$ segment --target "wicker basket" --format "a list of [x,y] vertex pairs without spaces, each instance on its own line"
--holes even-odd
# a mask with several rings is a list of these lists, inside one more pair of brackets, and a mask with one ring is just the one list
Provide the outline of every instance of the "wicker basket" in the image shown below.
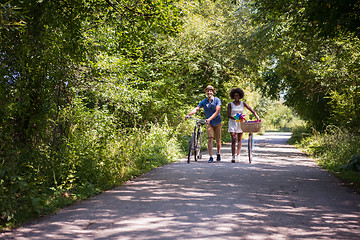
[[241,122],[240,125],[241,123],[241,128],[243,132],[247,133],[254,132],[259,132],[261,127],[261,122]]

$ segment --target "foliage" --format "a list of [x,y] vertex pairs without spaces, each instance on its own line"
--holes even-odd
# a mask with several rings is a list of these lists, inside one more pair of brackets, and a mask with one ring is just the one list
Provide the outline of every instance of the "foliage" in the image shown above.
[[331,172],[337,176],[347,184],[354,188],[356,191],[360,192],[360,172],[355,169],[358,165],[360,149],[359,145],[360,137],[359,135],[352,133],[349,130],[340,128],[333,126],[329,126],[326,132],[322,133],[321,134],[315,131],[311,131],[310,127],[304,128],[300,128],[294,129],[292,136],[289,143],[293,144],[315,158],[316,162],[323,168]]
[[262,16],[266,18],[269,16],[279,19],[290,19],[296,23],[295,27],[301,29],[306,24],[305,30],[308,31],[318,32],[323,36],[335,37],[344,33],[354,33],[359,36],[359,26],[360,15],[359,13],[360,7],[357,0],[307,0],[293,1],[295,0],[279,1],[262,0],[260,1],[253,1],[253,4],[260,13],[265,14]]
[[[355,21],[359,16],[355,1],[347,1],[343,4],[338,1],[288,1],[284,2],[261,0],[262,1],[252,1],[254,24],[259,26],[245,42],[249,52],[247,58],[253,73],[260,72],[257,83],[268,96],[277,98],[280,91],[285,91],[285,102],[288,106],[293,107],[302,118],[310,121],[317,130],[324,130],[328,124],[342,125],[359,132],[359,111],[356,107],[359,101],[359,80],[358,76],[359,72],[358,60],[359,42]],[[323,14],[325,9],[331,10],[330,17]],[[351,19],[348,25],[339,19]],[[330,34],[332,28],[337,28],[337,34]]]
[[350,160],[348,164],[347,165],[343,165],[341,168],[341,169],[348,170],[360,171],[360,155],[354,155]]
[[202,92],[206,85],[211,84],[216,87],[218,97],[222,98],[227,95],[226,83],[239,75],[233,68],[234,56],[233,51],[234,44],[228,44],[234,40],[233,29],[237,27],[232,25],[234,5],[230,2],[211,1],[177,2],[161,0],[151,1],[106,0],[94,1],[74,1],[70,4],[65,1],[22,1],[12,0],[3,4],[1,9],[0,44],[1,71],[0,90],[1,114],[0,118],[1,190],[1,226],[10,226],[37,215],[44,214],[75,200],[85,198],[102,190],[110,188],[131,177],[170,161],[178,156],[179,148],[177,143],[183,134],[176,126],[182,123],[185,112],[205,97]]
[[0,116],[0,126],[1,186],[1,207],[0,226],[6,226],[14,222],[21,213],[25,219],[46,210],[46,201],[42,201],[42,196],[47,195],[51,187],[56,187],[56,168],[60,166],[59,162],[58,153],[61,149],[64,134],[69,128],[68,123],[59,121],[61,108],[70,102],[71,93],[66,86],[69,81],[75,79],[74,63],[78,61],[82,48],[81,39],[78,34],[82,17],[75,13],[85,11],[79,1],[74,1],[71,8],[62,2],[58,3],[51,1],[42,2],[38,1],[9,1],[2,5],[2,16],[5,20],[0,27],[0,52],[1,56],[0,101],[3,107]]
[[[245,92],[245,100],[260,116],[268,126],[292,126],[292,111],[277,102],[279,92],[286,91],[286,105],[293,107],[298,115],[309,120],[313,127],[321,129],[330,123],[352,129],[348,134],[358,131],[359,121],[359,42],[356,27],[358,15],[352,13],[356,6],[352,2],[341,17],[336,10],[345,7],[343,3],[337,7],[327,0],[334,17],[351,20],[351,24],[319,22],[326,17],[319,12],[320,2],[301,1],[300,5],[271,3],[265,0],[257,1],[256,9],[250,8],[249,1],[217,0],[174,1],[170,0],[131,0],[66,1],[10,0],[1,4],[0,14],[0,162],[1,227],[12,226],[32,217],[48,213],[71,202],[93,195],[158,166],[176,160],[185,149],[193,127],[193,123],[182,118],[205,97],[203,90],[210,83],[217,89],[216,96],[222,100],[221,115],[227,125],[227,103],[231,101],[228,94],[233,87],[242,87]],[[339,34],[324,38],[334,26],[340,26]],[[320,13],[311,18],[309,12],[310,6]],[[322,28],[321,34],[316,34],[316,25]],[[347,150],[353,145],[344,141]],[[285,7],[285,15],[279,12]]]
[[297,127],[297,126],[301,126],[305,125],[305,122],[299,118],[293,110],[285,105],[280,101],[272,101],[270,106],[267,109],[267,113],[264,117],[266,121],[265,120],[266,127],[267,129],[271,129],[290,130]]
[[[106,12],[97,10],[99,15],[99,24],[95,25],[93,16],[84,22],[87,51],[89,52],[88,57],[84,63],[84,68],[92,71],[84,74],[86,81],[81,93],[89,100],[88,106],[93,107],[104,105],[116,116],[119,125],[123,127],[132,127],[156,121],[156,115],[147,109],[154,108],[154,103],[163,103],[167,96],[157,99],[156,96],[160,94],[155,84],[165,85],[169,83],[164,80],[164,69],[158,69],[153,59],[161,58],[163,45],[159,44],[160,50],[153,48],[165,39],[176,34],[181,25],[180,10],[170,1],[146,1],[140,0],[134,1],[120,0],[118,1],[106,1],[105,6],[108,2],[111,8],[106,8]],[[160,67],[165,63],[159,62]]]
[[289,140],[288,141],[289,144],[296,145],[296,146],[306,139],[313,133],[313,129],[310,128],[308,124],[305,123],[304,125],[300,125],[295,127],[291,129],[292,134]]
[[[51,212],[74,201],[85,198],[118,185],[125,181],[161,165],[171,162],[179,158],[179,148],[177,140],[169,127],[165,125],[161,126],[155,125],[149,126],[149,133],[145,132],[141,129],[134,129],[117,133],[111,131],[114,127],[112,121],[109,121],[110,116],[105,116],[100,112],[93,114],[79,110],[77,116],[70,116],[77,124],[75,128],[71,130],[71,137],[62,146],[61,154],[51,160],[56,161],[53,165],[49,177],[39,164],[37,169],[30,169],[14,168],[11,163],[2,162],[0,171],[1,177],[0,191],[1,195],[1,227],[11,227],[33,217]],[[89,124],[94,127],[88,128]]]
[[[145,54],[151,56],[152,69],[142,69],[143,77],[152,82],[151,87],[153,90],[152,97],[153,101],[150,107],[155,110],[152,112],[158,116],[163,114],[167,116],[170,123],[179,124],[179,118],[182,119],[183,115],[178,115],[179,108],[187,107],[187,105],[196,106],[205,96],[203,91],[208,84],[213,85],[217,91],[216,96],[221,98],[227,95],[224,85],[229,79],[228,73],[231,66],[227,54],[221,55],[217,53],[224,51],[228,51],[224,42],[226,40],[228,31],[225,27],[226,16],[229,5],[221,4],[216,1],[182,1],[178,4],[182,6],[183,22],[182,29],[178,35],[160,39],[157,44],[153,45],[146,50]],[[174,111],[173,106],[177,106]],[[211,17],[217,14],[217,17]],[[154,52],[159,54],[154,55]]]
[[303,147],[307,146],[307,152],[314,156],[318,158],[318,163],[322,166],[328,169],[332,169],[334,171],[338,171],[340,167],[348,163],[352,157],[360,152],[360,149],[358,144],[359,140],[359,136],[352,133],[345,129],[343,129],[333,126],[329,126],[325,133],[313,135],[304,142],[302,144]]
[[[0,49],[1,68],[0,89],[0,147],[1,165],[0,170],[1,180],[0,185],[1,205],[0,225],[5,228],[37,215],[43,214],[72,201],[83,198],[118,184],[124,180],[167,162],[176,157],[177,146],[170,129],[162,130],[164,125],[153,126],[152,122],[145,124],[150,119],[142,118],[149,106],[148,89],[151,82],[139,80],[138,69],[148,65],[149,59],[144,56],[144,49],[157,41],[157,35],[170,36],[176,34],[181,23],[178,17],[180,13],[171,1],[74,1],[70,4],[66,1],[22,1],[12,0],[1,4]],[[138,145],[143,145],[140,155],[136,155]],[[142,128],[137,130],[132,129],[141,121]]]

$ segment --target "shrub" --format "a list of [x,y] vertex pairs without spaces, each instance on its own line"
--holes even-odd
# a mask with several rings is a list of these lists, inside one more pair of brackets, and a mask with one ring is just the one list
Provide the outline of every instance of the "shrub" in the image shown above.
[[[74,201],[88,197],[118,185],[145,172],[164,164],[177,160],[180,152],[178,144],[172,129],[166,123],[162,125],[154,124],[140,128],[128,130],[119,128],[110,114],[103,110],[95,110],[89,111],[85,108],[77,108],[70,112],[64,112],[63,121],[68,121],[72,123],[68,133],[68,137],[63,139],[62,144],[56,147],[57,151],[53,151],[50,145],[48,153],[38,154],[28,154],[27,166],[22,165],[15,154],[12,161],[2,161],[0,168],[0,198],[1,202],[0,211],[0,229],[6,227],[13,227],[34,217],[49,213]],[[41,163],[47,163],[52,165],[41,166]]]
[[360,167],[359,157],[360,153],[360,136],[357,134],[348,130],[333,126],[328,126],[325,133],[319,133],[315,131],[310,133],[308,128],[302,129],[298,128],[293,134],[291,142],[293,143],[315,158],[317,163],[324,169],[333,173],[347,184],[352,186],[356,191],[360,192],[360,173],[358,170]]
[[307,142],[309,145],[309,152],[313,155],[317,157],[317,162],[326,169],[330,169],[334,171],[338,171],[341,166],[348,164],[351,158],[355,155],[360,154],[360,145],[359,147],[360,136],[350,132],[348,130],[333,126],[329,126],[325,133],[321,134],[313,135]]

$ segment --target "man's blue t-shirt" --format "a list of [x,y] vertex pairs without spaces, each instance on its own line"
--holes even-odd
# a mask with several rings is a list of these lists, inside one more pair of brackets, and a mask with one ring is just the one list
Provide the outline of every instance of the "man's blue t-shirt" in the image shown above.
[[[207,98],[201,101],[198,106],[202,108],[204,108],[206,119],[212,116],[216,111],[216,106],[221,106],[221,101],[219,98],[215,97],[214,96],[210,103]],[[220,111],[219,113],[214,119],[210,121],[210,124],[214,126],[220,123],[221,121]]]

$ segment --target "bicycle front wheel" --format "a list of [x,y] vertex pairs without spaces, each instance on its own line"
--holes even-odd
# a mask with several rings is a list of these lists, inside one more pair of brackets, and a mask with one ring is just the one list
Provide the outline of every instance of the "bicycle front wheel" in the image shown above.
[[195,161],[198,161],[196,160],[201,159],[201,147],[202,139],[202,135],[200,130],[198,130],[196,137],[196,139],[194,149],[194,153]]
[[252,157],[253,141],[253,134],[251,133],[249,133],[248,142],[248,151],[249,163],[250,165],[252,161]]
[[190,159],[192,154],[192,152],[194,149],[195,133],[193,133],[189,143],[188,158],[187,162],[190,163]]

